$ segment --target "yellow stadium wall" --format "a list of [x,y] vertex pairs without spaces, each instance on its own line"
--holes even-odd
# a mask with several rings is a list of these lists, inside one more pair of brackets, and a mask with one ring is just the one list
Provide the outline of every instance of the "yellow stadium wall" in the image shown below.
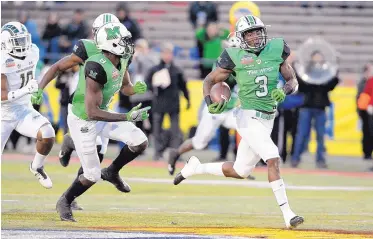
[[[326,146],[328,154],[332,155],[355,156],[361,156],[361,146],[360,141],[361,137],[361,133],[358,127],[358,116],[356,112],[355,99],[356,89],[351,87],[337,87],[331,94],[331,99],[335,106],[334,120],[334,138],[333,140],[326,138]],[[183,132],[187,133],[192,126],[196,126],[198,122],[198,111],[203,98],[202,89],[202,81],[198,80],[190,80],[187,84],[191,98],[191,109],[186,111],[186,102],[183,96],[181,94],[181,105],[180,126]],[[54,86],[54,81],[45,89],[50,99],[55,99],[50,102],[52,111],[53,111],[54,122],[58,122],[59,118],[59,96],[60,92]],[[311,152],[315,152],[316,146],[317,146],[314,131],[311,137],[310,147],[309,148]],[[170,123],[168,117],[166,117],[164,123],[164,127],[168,128]],[[59,143],[62,139],[62,133],[60,130],[56,137]],[[118,101],[118,96],[116,96],[112,102],[111,109]],[[45,113],[47,109],[44,104],[41,110]]]

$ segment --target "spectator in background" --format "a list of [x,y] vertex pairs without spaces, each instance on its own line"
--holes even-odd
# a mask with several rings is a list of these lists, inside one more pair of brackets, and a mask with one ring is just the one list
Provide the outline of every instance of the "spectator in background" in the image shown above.
[[[58,49],[58,45],[57,37],[61,36],[62,30],[59,24],[59,18],[56,12],[53,12],[49,14],[46,27],[45,26],[44,32],[42,38],[43,41],[46,46],[46,53],[47,53],[49,57],[51,53],[59,53],[54,51],[54,49]],[[44,59],[44,63],[46,64],[50,61],[49,60],[46,56],[46,59]]]
[[72,50],[72,48],[79,39],[84,39],[88,38],[89,33],[88,29],[84,20],[84,13],[82,9],[76,9],[74,13],[72,21],[67,25],[65,29],[63,29],[61,38],[60,39],[60,46],[61,52],[65,53],[73,51]]
[[[135,51],[132,62],[130,66],[130,71],[131,79],[134,85],[138,81],[145,81],[145,78],[149,72],[152,67],[159,63],[159,55],[154,53],[155,52],[150,51],[149,46],[147,40],[143,39],[138,39],[135,43]],[[139,94],[130,96],[130,100],[133,106],[141,102],[143,107],[150,106],[152,101],[153,95],[150,89],[144,94]],[[136,126],[143,130],[148,136],[151,132],[151,125],[150,123],[152,119],[152,115],[151,114],[148,120],[136,122]]]
[[[161,159],[164,151],[167,147],[176,148],[180,145],[183,139],[182,137],[180,138],[181,133],[179,125],[179,120],[180,104],[179,99],[180,95],[180,91],[182,91],[187,101],[187,109],[190,109],[190,104],[189,93],[186,86],[186,82],[184,78],[182,70],[178,67],[174,65],[173,56],[174,46],[170,43],[164,43],[161,48],[161,60],[159,64],[151,68],[146,78],[148,88],[152,90],[154,96],[152,103],[152,112],[153,122],[152,126],[155,150],[154,160],[158,160]],[[171,120],[171,129],[169,130],[170,136],[169,144],[168,146],[162,138],[162,125],[165,113],[169,115]]]
[[[363,159],[368,160],[372,160],[373,144],[373,139],[371,135],[370,128],[372,125],[372,120],[367,111],[367,105],[361,105],[361,101],[362,102],[365,95],[370,96],[363,90],[366,88],[368,80],[373,77],[373,63],[367,63],[363,69],[363,74],[362,79],[358,82],[357,89],[357,94],[356,98],[357,100],[357,104],[358,114],[362,123],[362,143],[363,155],[364,153]],[[358,106],[360,102],[360,107]]]
[[121,2],[123,3],[119,3],[117,7],[117,16],[119,20],[128,30],[130,32],[132,36],[132,40],[135,41],[140,38],[141,38],[141,31],[139,26],[136,20],[132,19],[129,15],[130,11],[126,3]]
[[209,22],[217,22],[218,20],[218,16],[216,4],[212,2],[204,1],[200,1],[202,2],[193,2],[190,4],[189,13],[189,19],[195,30],[196,29],[205,26]]
[[[361,84],[359,84],[358,90],[357,109],[358,107],[359,116],[361,117],[363,125],[363,142],[364,159],[368,160],[372,160],[373,144],[373,78],[372,65],[368,63],[364,68],[364,77],[360,83],[363,81],[365,81],[363,89],[361,91]],[[371,170],[373,171],[373,167]]]
[[229,32],[227,29],[220,29],[216,22],[209,22],[205,28],[197,29],[196,34],[197,44],[201,58],[200,66],[201,74],[201,78],[204,79],[211,71],[213,64],[223,51],[223,45],[225,40],[226,42]]
[[38,31],[37,26],[34,22],[30,20],[29,15],[25,10],[23,10],[18,13],[18,20],[23,24],[24,24],[28,31],[31,35],[31,39],[32,43],[36,45],[39,49],[39,60],[42,61],[43,61],[45,53],[45,49],[40,38],[39,32]]
[[[326,125],[326,115],[325,108],[330,105],[328,93],[334,89],[339,82],[339,78],[335,75],[331,80],[324,84],[319,85],[307,83],[299,77],[298,79],[299,87],[299,92],[304,93],[304,103],[299,112],[299,117],[294,152],[292,156],[291,165],[293,168],[298,167],[301,155],[310,136],[310,131],[313,118],[315,121],[315,128],[317,136],[317,142],[316,165],[317,168],[327,168],[324,154],[325,152],[324,137]],[[310,64],[307,66],[308,72],[320,72],[325,62],[324,56],[318,50],[312,53]]]

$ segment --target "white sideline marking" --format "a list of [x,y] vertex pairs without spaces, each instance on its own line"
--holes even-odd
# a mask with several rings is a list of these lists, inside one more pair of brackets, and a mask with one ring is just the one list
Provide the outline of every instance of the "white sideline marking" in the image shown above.
[[[201,180],[185,179],[181,184],[205,185],[214,185],[237,186],[242,186],[258,188],[271,188],[270,184],[265,181],[257,181],[239,180],[235,181],[231,180]],[[304,186],[286,185],[286,189],[293,190],[321,191],[373,191],[373,187],[366,187],[360,186],[362,187],[352,186]],[[144,178],[125,178],[126,181],[134,182],[153,183],[169,184],[173,184],[173,179],[166,179]]]

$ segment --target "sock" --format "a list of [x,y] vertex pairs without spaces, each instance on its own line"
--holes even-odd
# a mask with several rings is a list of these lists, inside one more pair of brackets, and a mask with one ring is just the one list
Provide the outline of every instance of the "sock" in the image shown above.
[[224,163],[222,162],[220,163],[213,163],[199,164],[196,169],[194,174],[209,174],[219,176],[224,176],[222,169],[222,167]]
[[136,158],[141,153],[133,152],[129,149],[128,145],[125,145],[120,152],[120,153],[117,157],[108,168],[110,170],[113,172],[119,172],[120,169],[127,164]]
[[48,155],[42,155],[37,152],[36,153],[34,159],[32,162],[32,166],[31,164],[32,169],[36,170],[38,168],[42,167],[44,163],[44,161],[47,156]]
[[[101,164],[102,160],[103,162],[104,155],[105,154],[98,153],[98,156]],[[78,176],[84,173],[82,166],[81,166],[78,171],[77,177]],[[101,148],[101,146],[97,146],[97,152],[100,152]]]
[[293,217],[295,216],[295,215],[292,210],[291,210],[289,205],[288,200],[286,193],[285,186],[283,179],[279,179],[270,183],[273,191],[275,195],[278,205],[279,205],[285,219],[285,220],[289,220]]
[[65,194],[65,197],[70,204],[75,198],[80,196],[81,195],[90,188],[93,184],[89,185],[90,186],[84,185],[82,184],[79,179],[79,176],[78,176],[64,194]]

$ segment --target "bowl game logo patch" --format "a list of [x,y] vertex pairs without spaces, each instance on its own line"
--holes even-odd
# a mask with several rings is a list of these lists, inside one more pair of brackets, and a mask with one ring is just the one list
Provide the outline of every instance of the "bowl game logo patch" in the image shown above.
[[8,59],[7,59],[5,63],[6,65],[6,67],[14,67],[16,65],[14,59],[10,58]]

